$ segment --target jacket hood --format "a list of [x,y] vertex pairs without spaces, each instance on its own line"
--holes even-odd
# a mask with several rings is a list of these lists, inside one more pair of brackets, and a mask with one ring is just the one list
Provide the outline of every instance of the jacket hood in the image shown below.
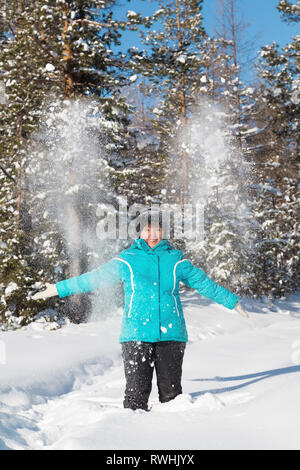
[[171,250],[172,248],[167,239],[164,239],[159,242],[152,250],[145,240],[141,238],[137,238],[133,243],[131,248],[141,249],[142,250],[146,252],[151,253],[160,251],[164,251]]

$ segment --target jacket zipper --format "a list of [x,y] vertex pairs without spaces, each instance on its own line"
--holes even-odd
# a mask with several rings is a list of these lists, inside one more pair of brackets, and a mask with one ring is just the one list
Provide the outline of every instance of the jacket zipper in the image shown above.
[[159,338],[161,338],[160,321],[160,270],[159,255],[157,255],[158,257],[158,302],[159,318]]

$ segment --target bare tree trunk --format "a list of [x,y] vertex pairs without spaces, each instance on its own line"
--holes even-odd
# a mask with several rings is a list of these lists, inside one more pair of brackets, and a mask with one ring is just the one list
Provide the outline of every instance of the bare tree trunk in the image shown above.
[[[239,16],[240,9],[238,4],[239,0],[219,0],[219,15],[222,19],[221,28],[216,35],[232,42],[232,60],[236,70],[236,78],[239,79],[240,75],[238,68],[242,66],[245,67],[246,62],[241,62],[241,53],[245,54],[251,43],[251,41],[247,39],[243,39],[242,34],[248,27]],[[238,125],[242,123],[241,101],[238,91],[235,98],[235,103],[237,111],[237,117]],[[239,147],[241,148],[242,142],[240,132],[238,132],[237,138]],[[230,76],[230,71],[228,68],[228,76]]]
[[[74,83],[72,73],[72,52],[70,44],[67,37],[67,32],[69,27],[68,14],[68,6],[66,2],[63,8],[63,30],[62,34],[63,44],[63,60],[65,65],[64,70],[64,89],[65,99],[69,99],[74,93]],[[70,201],[67,212],[70,223],[70,227],[72,227],[70,238],[71,244],[71,251],[74,253],[70,267],[70,272],[71,276],[78,276],[80,273],[79,250],[80,246],[80,227],[79,218],[74,207],[74,204]],[[72,169],[71,162],[68,165],[68,172],[67,176],[69,185],[73,186],[76,182],[74,173]]]
[[70,98],[74,92],[74,83],[72,73],[72,52],[70,44],[67,38],[68,29],[71,23],[68,20],[68,6],[66,2],[63,8],[63,32],[62,30],[63,49],[64,73],[64,91],[66,98]]
[[[22,160],[22,156],[19,151],[18,162],[18,166],[16,178],[17,194],[17,223],[20,228],[21,224],[22,218],[21,216],[22,206],[23,201],[22,180],[23,175]],[[16,33],[18,33],[22,26],[22,15],[24,11],[25,7],[24,5],[24,1],[18,0],[17,5],[17,11],[18,15],[16,23]],[[17,119],[16,128],[17,141],[21,146],[22,138],[22,133],[21,116],[19,115]]]
[[[69,267],[70,277],[75,277],[81,274],[80,264],[81,266],[80,251],[81,241],[80,220],[75,208],[73,200],[69,200],[67,207],[68,226],[70,227],[68,235],[68,240],[70,243],[70,263]],[[71,99],[74,95],[74,84],[72,58],[72,51],[70,43],[67,36],[70,23],[68,16],[69,11],[67,1],[63,7],[63,26],[62,30],[63,52],[62,50],[64,66],[64,91],[65,99]],[[73,322],[79,322],[86,318],[86,315],[84,311],[84,304],[80,295],[75,295],[68,299],[68,315]],[[72,169],[71,163],[69,163],[67,177],[69,185],[72,186],[76,183],[75,175]]]
[[[238,67],[237,43],[236,32],[235,8],[234,0],[230,0],[230,8],[231,30],[231,38],[233,45],[233,61],[236,68]],[[238,123],[240,126],[241,122],[241,106],[239,93],[237,93],[236,100],[236,105],[238,112]],[[242,147],[240,131],[238,133],[238,143],[240,148]],[[239,74],[237,71],[237,78],[239,78]]]
[[[19,155],[18,162],[17,179],[16,177],[17,187],[17,221],[20,226],[21,216],[21,206],[23,201],[22,182],[22,158],[20,153]],[[20,143],[22,139],[22,130],[20,122],[20,120],[18,117],[17,126],[17,138],[19,142]]]
[[[187,117],[186,95],[185,88],[185,77],[183,72],[180,79],[180,93],[181,105],[182,127],[182,133],[183,141],[185,142],[186,133]],[[182,151],[183,171],[183,186],[181,190],[180,197],[180,204],[182,207],[186,201],[187,203],[188,185],[189,178],[188,169],[188,156],[187,152],[184,148]],[[178,0],[176,0],[176,6],[177,28],[177,35],[179,50],[182,46],[181,22],[179,4]]]
[[231,38],[233,45],[233,57],[234,65],[236,66],[238,65],[237,56],[237,51],[236,34],[235,27],[236,29],[235,18],[235,9],[234,0],[230,0],[230,6],[231,32]]

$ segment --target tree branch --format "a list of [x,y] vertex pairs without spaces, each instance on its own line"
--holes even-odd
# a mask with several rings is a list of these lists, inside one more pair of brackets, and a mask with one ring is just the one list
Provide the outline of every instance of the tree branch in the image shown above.
[[78,23],[83,23],[90,24],[94,26],[97,26],[99,29],[103,27],[106,28],[113,28],[120,25],[123,26],[125,26],[129,24],[126,22],[119,22],[114,25],[112,24],[103,23],[99,23],[99,22],[86,19],[77,19],[70,22],[71,25]]
[[14,177],[11,176],[1,164],[0,163],[0,168],[6,176],[10,179],[16,184],[17,184],[17,182],[14,178]]

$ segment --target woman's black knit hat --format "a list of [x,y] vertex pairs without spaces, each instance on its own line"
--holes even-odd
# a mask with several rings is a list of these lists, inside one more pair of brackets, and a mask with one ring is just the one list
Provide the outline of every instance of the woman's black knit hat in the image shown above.
[[154,209],[149,209],[144,212],[142,212],[139,216],[139,220],[140,232],[142,231],[145,226],[158,226],[162,229],[162,213],[160,210]]

